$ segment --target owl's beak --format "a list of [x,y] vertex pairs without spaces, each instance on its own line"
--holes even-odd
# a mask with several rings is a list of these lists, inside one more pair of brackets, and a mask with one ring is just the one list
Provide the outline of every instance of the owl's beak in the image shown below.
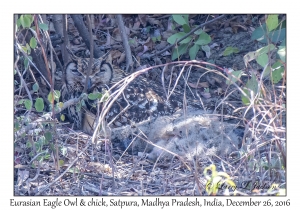
[[90,90],[92,86],[92,83],[91,78],[88,78],[88,80],[87,89]]

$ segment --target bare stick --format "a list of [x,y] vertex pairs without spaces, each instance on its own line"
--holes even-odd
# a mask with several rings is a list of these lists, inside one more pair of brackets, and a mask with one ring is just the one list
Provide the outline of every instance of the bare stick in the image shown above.
[[90,58],[88,66],[88,70],[85,83],[83,92],[85,93],[87,92],[87,88],[90,74],[93,61],[94,46],[92,45],[94,45],[92,32],[91,23],[89,15],[85,16],[87,17],[87,22],[89,31],[90,41]]
[[126,72],[130,72],[132,68],[133,62],[132,58],[131,51],[128,41],[128,37],[127,37],[123,20],[122,15],[118,14],[120,15],[116,15],[117,19],[117,21],[121,36],[126,57]]

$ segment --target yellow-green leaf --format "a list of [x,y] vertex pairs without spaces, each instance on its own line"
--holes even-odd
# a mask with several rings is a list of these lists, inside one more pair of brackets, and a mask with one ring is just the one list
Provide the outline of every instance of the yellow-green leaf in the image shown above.
[[64,121],[65,120],[65,116],[66,115],[62,114],[60,116],[61,121]]
[[269,32],[275,29],[278,25],[278,15],[268,15],[266,22],[267,27]]
[[35,49],[37,45],[37,41],[36,41],[35,37],[32,37],[30,40],[30,47],[33,49]]

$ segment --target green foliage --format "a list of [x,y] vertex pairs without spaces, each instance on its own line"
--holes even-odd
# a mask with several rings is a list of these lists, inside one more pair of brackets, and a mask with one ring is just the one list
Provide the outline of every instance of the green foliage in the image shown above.
[[39,87],[38,83],[35,83],[32,88],[34,92],[38,92]]
[[48,100],[51,104],[53,100],[57,100],[55,101],[59,102],[59,99],[61,94],[59,90],[54,90],[54,91],[49,93],[47,99],[48,97]]
[[238,53],[239,51],[239,49],[235,47],[228,47],[224,50],[223,55],[226,56],[230,55],[234,53]]
[[262,24],[260,27],[256,28],[252,34],[251,38],[252,40],[256,40],[258,41],[266,44],[270,42],[274,43],[278,43],[279,41],[283,41],[286,37],[286,31],[285,24],[278,24],[278,15],[268,15],[266,22],[267,23]]
[[276,27],[277,29],[278,23],[278,15],[268,15],[266,22],[267,26],[269,32],[275,29]]
[[249,105],[250,104],[250,100],[249,101],[248,96],[250,99],[252,98],[257,94],[258,88],[258,82],[256,78],[255,74],[252,74],[251,79],[247,81],[247,82],[244,88],[243,89],[243,90],[246,94],[248,97],[244,96],[243,94],[242,97],[242,101],[245,105]]
[[39,28],[40,28],[45,31],[49,30],[48,29],[48,25],[44,23],[39,23]]
[[[31,61],[32,61],[32,57],[30,56],[29,55],[27,59],[27,57],[24,59],[24,65],[26,69],[27,69],[29,65],[29,61],[30,60]],[[28,60],[29,59],[28,58],[30,59]]]
[[35,108],[37,112],[42,112],[44,109],[44,103],[43,98],[37,98],[35,102]]
[[30,110],[32,107],[32,101],[28,99],[26,99],[25,101],[24,99],[24,104],[27,110]]
[[37,44],[37,41],[33,36],[30,40],[30,46],[32,49],[36,48]]
[[229,85],[234,83],[239,80],[243,73],[243,71],[241,70],[237,71],[233,71],[230,73],[228,75],[229,80],[226,81],[226,84]]
[[48,131],[47,132],[46,131],[44,135],[46,140],[48,142],[52,140],[52,133]]
[[34,16],[30,15],[26,14],[28,15],[21,15],[18,22],[17,21],[17,25],[21,26],[21,24],[23,28],[29,28],[31,25],[33,21],[33,17]]
[[[211,41],[211,37],[206,33],[202,30],[201,31],[200,29],[195,32],[180,42],[180,44],[177,44],[173,50],[172,55],[172,60],[179,59],[180,56],[184,54],[188,51],[189,56],[191,60],[195,59],[198,52],[201,48],[205,52],[207,57],[211,56],[210,55],[210,49],[208,45]],[[188,19],[190,17],[187,15],[172,15],[173,20],[177,23],[182,26],[183,31],[172,35],[167,40],[168,43],[173,44],[177,43],[178,40],[187,35],[191,30]],[[190,47],[191,43],[193,45]]]
[[101,99],[102,95],[101,93],[97,92],[93,93],[88,94],[88,99],[92,100]]
[[65,120],[65,116],[66,115],[62,114],[60,116],[61,121],[64,121]]
[[[244,57],[244,61],[246,66],[250,61],[254,60],[264,69],[263,74],[263,78],[270,77],[273,83],[278,83],[283,77],[285,69],[286,55],[285,39],[286,40],[285,26],[284,22],[278,23],[278,15],[268,15],[266,22],[261,26],[255,29],[253,33],[251,38],[258,41],[263,43],[267,43],[268,45],[257,50],[252,52],[247,53]],[[254,74],[243,89],[246,94],[249,98],[257,94],[258,86],[258,82]],[[248,105],[250,102],[248,98],[242,95],[242,100],[245,105]],[[276,52],[277,56],[276,60],[270,58],[273,52]],[[277,43],[281,40],[281,45],[277,47],[277,46],[272,43]]]

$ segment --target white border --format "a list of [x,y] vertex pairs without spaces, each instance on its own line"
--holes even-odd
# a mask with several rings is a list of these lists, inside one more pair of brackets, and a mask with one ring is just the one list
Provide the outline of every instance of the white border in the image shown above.
[[[13,65],[13,13],[96,13],[100,14],[105,13],[125,13],[129,14],[136,13],[157,13],[161,14],[170,13],[185,13],[189,14],[193,13],[198,14],[205,13],[224,14],[222,13],[230,14],[243,13],[248,14],[259,13],[263,14],[272,13],[287,13],[287,58],[289,71],[287,75],[288,87],[288,102],[287,100],[288,116],[288,151],[287,158],[288,158],[287,189],[288,197],[270,198],[274,201],[291,199],[291,206],[300,206],[300,199],[298,195],[300,178],[299,178],[299,160],[299,139],[297,139],[299,128],[299,109],[300,107],[299,94],[300,74],[299,63],[300,59],[299,46],[300,32],[298,7],[290,1],[281,1],[277,0],[269,1],[254,0],[248,1],[233,0],[229,1],[220,0],[210,1],[160,1],[156,0],[144,1],[139,0],[129,1],[58,1],[54,0],[48,1],[38,1],[34,0],[28,1],[18,1],[2,2],[2,10],[0,18],[1,22],[1,67],[1,80],[0,84],[1,96],[0,120],[1,136],[1,187],[0,206],[9,207],[10,201],[8,199],[27,200],[31,198],[19,197],[13,197],[13,100],[13,75],[12,71]],[[126,197],[121,197],[122,200],[140,200],[140,198]],[[235,197],[234,200],[246,200],[250,197]],[[255,200],[266,200],[266,197],[254,197]],[[45,197],[30,197],[35,200],[41,200]],[[163,197],[163,199],[171,201],[172,197]],[[225,200],[225,197],[218,197],[219,200]],[[48,198],[55,201],[54,196]],[[111,208],[112,209],[120,209],[119,207]],[[67,197],[59,197],[62,200]],[[163,209],[171,209],[167,207]],[[221,207],[213,207],[216,209]],[[78,209],[81,207],[74,207]],[[185,199],[177,197],[179,199]]]

